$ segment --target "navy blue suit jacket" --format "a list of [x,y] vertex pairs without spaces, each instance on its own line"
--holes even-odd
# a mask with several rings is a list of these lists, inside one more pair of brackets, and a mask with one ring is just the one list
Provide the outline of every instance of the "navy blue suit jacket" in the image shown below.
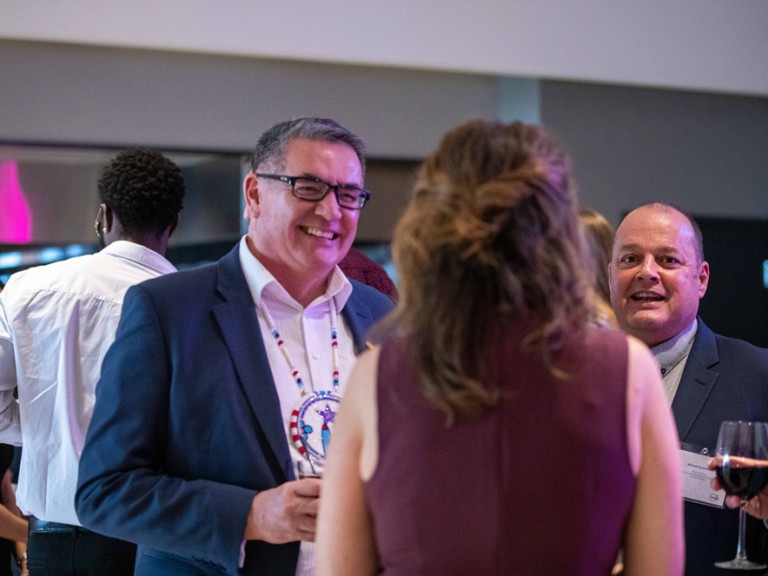
[[[744,341],[714,334],[699,317],[697,332],[672,407],[681,442],[708,448],[713,455],[721,422],[727,420],[749,420],[768,421],[768,350],[756,347]],[[732,559],[735,555],[738,530],[738,514],[736,510],[720,509],[685,501],[686,574],[690,576],[717,575],[713,562]],[[749,519],[747,531],[747,554],[751,557],[765,557],[764,540],[766,533],[761,521]]]
[[[236,247],[218,263],[157,278],[132,287],[126,295],[116,339],[104,359],[94,412],[80,463],[76,508],[82,524],[92,530],[138,543],[137,574],[236,574],[246,520],[254,494],[294,478],[277,394],[257,320],[255,307],[246,283]],[[365,348],[365,335],[372,324],[392,308],[393,301],[374,289],[353,281],[353,292],[341,314],[353,334],[357,354]],[[272,545],[263,542],[247,542],[244,574],[294,575],[299,544]]]

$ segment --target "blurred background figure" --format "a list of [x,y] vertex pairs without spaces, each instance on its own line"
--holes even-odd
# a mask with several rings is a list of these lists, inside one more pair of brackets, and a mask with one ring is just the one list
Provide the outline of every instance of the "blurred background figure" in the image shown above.
[[579,210],[579,218],[582,224],[590,255],[594,264],[595,285],[596,293],[596,303],[595,322],[600,326],[617,329],[618,325],[615,314],[611,306],[608,273],[614,236],[614,230],[608,221],[601,213],[587,208]]
[[[15,449],[12,445],[0,444],[0,576],[7,576],[26,573],[26,551],[28,524],[16,504],[15,489],[13,484],[11,466],[14,459]],[[0,280],[0,293],[4,287],[4,283]]]
[[625,575],[681,575],[683,568],[682,498],[677,438],[656,365],[646,346],[620,332],[593,326],[592,277],[583,266],[586,256],[566,154],[540,127],[474,120],[451,131],[421,167],[412,198],[394,233],[393,253],[398,275],[399,304],[383,325],[383,345],[361,357],[351,376],[347,397],[338,417],[323,484],[318,524],[318,575],[568,575],[610,574],[620,547],[625,547]]
[[16,503],[15,489],[12,483],[12,474],[10,468],[14,455],[14,446],[0,443],[0,576],[7,576],[26,573],[26,554],[28,523],[22,514]]
[[176,227],[186,188],[179,167],[159,152],[133,149],[120,152],[102,172],[98,183],[99,203],[94,228],[101,251],[12,274],[0,296],[0,442],[23,444],[17,495],[20,509],[29,517],[28,557],[29,571],[36,576],[133,575],[136,545],[83,529],[75,512],[74,500],[80,456],[93,411],[96,387],[105,353],[114,339],[125,293],[130,285],[177,270],[164,256],[171,235]]
[[338,265],[344,273],[349,279],[356,280],[372,287],[389,296],[394,299],[398,298],[396,286],[383,267],[372,259],[362,251],[352,247]]

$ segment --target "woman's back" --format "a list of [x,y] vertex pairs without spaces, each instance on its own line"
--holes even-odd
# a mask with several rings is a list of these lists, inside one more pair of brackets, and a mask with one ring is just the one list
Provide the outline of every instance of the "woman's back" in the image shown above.
[[608,575],[623,545],[626,576],[679,576],[683,563],[681,477],[676,433],[655,360],[646,347],[628,336],[588,326],[594,314],[589,260],[576,211],[578,204],[566,151],[539,126],[478,120],[451,129],[420,167],[411,198],[393,233],[392,249],[398,272],[399,303],[379,332],[399,337],[361,356],[350,375],[324,477],[318,524],[318,576],[405,575]]
[[571,339],[556,364],[571,376],[557,379],[536,356],[519,352],[522,328],[501,326],[485,361],[497,368],[492,378],[506,392],[504,401],[475,421],[460,420],[447,428],[445,413],[434,408],[421,394],[405,341],[393,341],[382,346],[377,377],[379,455],[375,472],[364,489],[372,516],[379,559],[384,575],[453,574],[567,574],[571,575],[610,574],[634,499],[636,483],[628,456],[626,403],[627,343],[625,335],[594,329]]

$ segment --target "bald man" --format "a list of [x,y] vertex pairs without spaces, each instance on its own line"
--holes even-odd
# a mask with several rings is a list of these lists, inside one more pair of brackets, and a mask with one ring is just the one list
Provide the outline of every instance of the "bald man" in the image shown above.
[[[713,333],[697,315],[700,301],[706,293],[710,275],[709,265],[704,258],[702,236],[696,223],[690,216],[668,205],[655,203],[640,206],[626,216],[617,229],[609,269],[611,300],[620,327],[648,345],[658,361],[683,448],[690,451],[713,455],[721,422],[727,420],[768,420],[768,350],[755,347],[746,342]],[[686,492],[685,513],[686,541],[686,576],[705,576],[718,574],[714,562],[732,560],[736,551],[738,528],[738,511],[708,505],[692,498]],[[766,560],[768,532],[760,521],[750,518],[748,522],[746,551],[751,560]]]

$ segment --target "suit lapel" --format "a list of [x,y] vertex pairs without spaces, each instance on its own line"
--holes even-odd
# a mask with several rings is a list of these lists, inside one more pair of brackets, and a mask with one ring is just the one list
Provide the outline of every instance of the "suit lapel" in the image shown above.
[[[256,310],[239,261],[239,247],[237,246],[219,261],[217,288],[223,300],[212,309],[219,326],[225,343],[229,351],[244,394],[262,428],[284,476],[275,480],[279,483],[293,477],[291,459],[283,425],[279,399],[256,315]],[[352,334],[356,354],[363,352],[367,347],[365,337],[374,320],[371,309],[354,289],[342,312]]]
[[365,351],[367,347],[366,335],[374,320],[371,310],[359,296],[358,291],[353,290],[347,302],[342,311],[342,315],[348,326],[353,337],[355,354],[358,355]]
[[280,483],[292,477],[292,466],[282,419],[279,399],[261,334],[253,301],[245,280],[239,260],[238,248],[236,247],[219,262],[218,289],[225,301],[215,306],[212,311],[218,323],[225,343],[229,351],[243,391],[264,432],[270,446],[281,468],[284,477],[275,479]]
[[715,368],[719,360],[715,336],[699,317],[697,332],[676,393],[672,404],[672,408],[680,439],[683,442],[696,420],[715,384],[719,375]]

